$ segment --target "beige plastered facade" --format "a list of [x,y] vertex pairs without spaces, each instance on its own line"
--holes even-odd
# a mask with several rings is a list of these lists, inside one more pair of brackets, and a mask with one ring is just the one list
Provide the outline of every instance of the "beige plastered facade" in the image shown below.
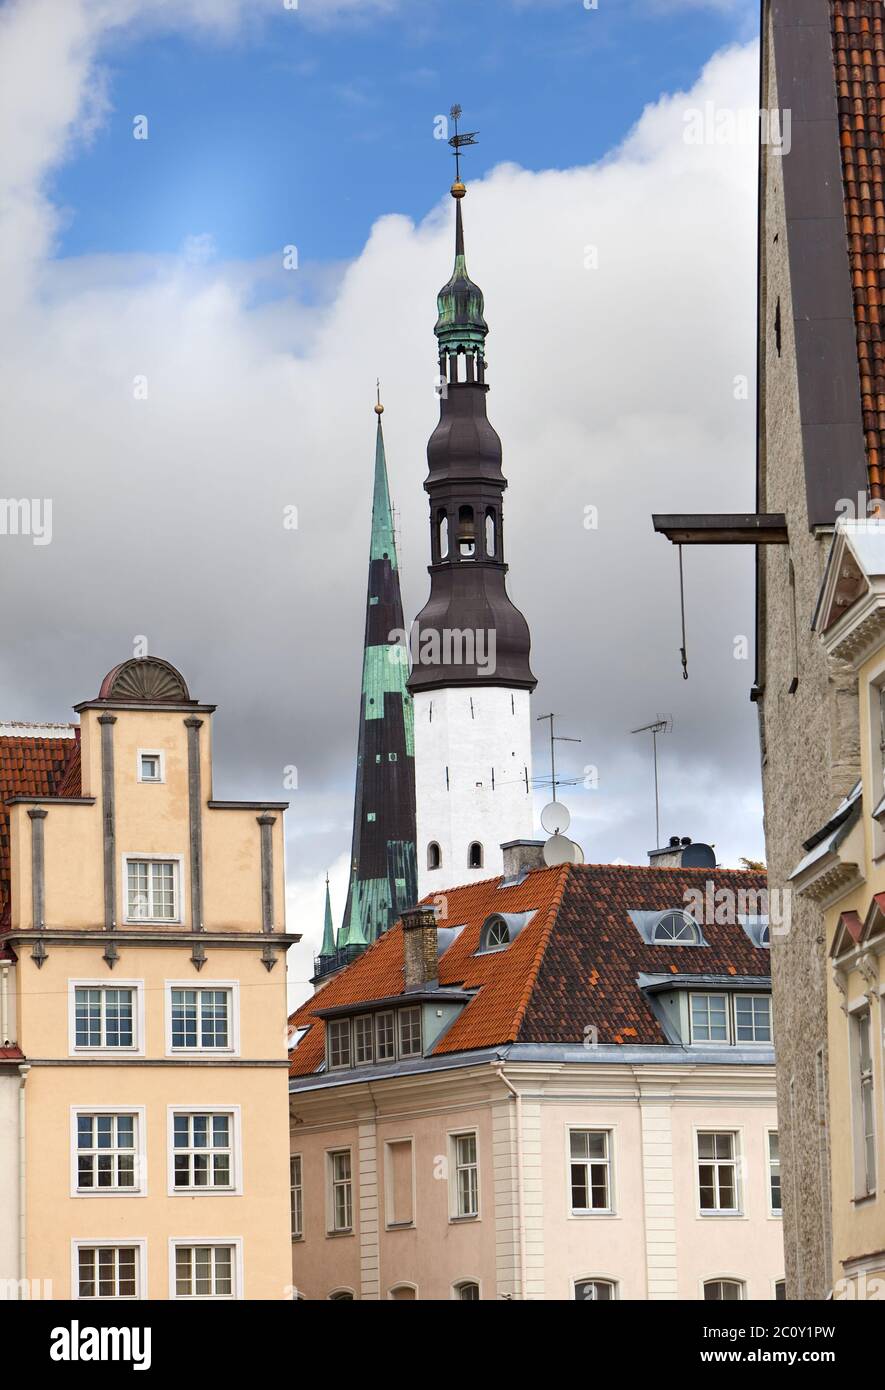
[[[23,1223],[0,1227],[0,1277],[51,1282],[54,1298],[75,1298],[77,1245],[135,1244],[139,1252],[139,1297],[166,1299],[176,1295],[170,1262],[174,1243],[227,1245],[234,1251],[234,1298],[271,1299],[291,1298],[287,1135],[286,948],[296,937],[285,937],[283,805],[212,803],[211,706],[119,704],[81,706],[82,796],[79,801],[21,799],[11,804],[13,994],[16,1040],[27,1059],[24,1114]],[[231,1116],[234,1177],[231,1192],[182,1195],[171,1188],[172,1110],[219,1111]],[[138,1127],[137,1191],[111,1195],[77,1192],[76,1111],[135,1113]],[[73,1022],[75,984],[134,990],[136,1023],[134,1047],[85,1050],[76,1045]],[[231,1004],[229,1047],[215,1050],[172,1052],[170,1027],[171,984],[182,988],[225,988]],[[175,922],[128,921],[126,857],[132,855],[175,863]],[[0,1158],[16,1166],[19,1079],[0,1076]],[[162,781],[140,781],[140,753],[161,753]],[[113,865],[113,893],[106,894],[109,865]],[[191,884],[196,871],[201,889],[195,901]]]
[[[757,1067],[489,1064],[317,1089],[292,1090],[291,1149],[302,1158],[303,1237],[292,1244],[293,1281],[300,1295],[311,1300],[349,1294],[358,1299],[457,1300],[462,1282],[478,1284],[480,1299],[572,1300],[581,1281],[605,1279],[622,1299],[701,1299],[705,1280],[737,1279],[747,1299],[772,1299],[784,1272],[780,1217],[771,1211],[767,1153],[768,1133],[777,1129],[774,1068]],[[701,1215],[698,1204],[696,1130],[729,1130],[738,1134],[742,1211],[736,1216]],[[611,1135],[613,1202],[610,1214],[574,1215],[571,1209],[568,1161],[569,1131],[573,1129],[606,1129]],[[479,1171],[479,1215],[461,1220],[453,1213],[452,1136],[471,1132],[476,1134]],[[352,1234],[330,1234],[330,1154],[344,1148],[352,1155],[354,1224]],[[394,1164],[391,1145],[411,1144],[411,1222],[391,1225],[403,1216],[402,1176],[409,1163]]]

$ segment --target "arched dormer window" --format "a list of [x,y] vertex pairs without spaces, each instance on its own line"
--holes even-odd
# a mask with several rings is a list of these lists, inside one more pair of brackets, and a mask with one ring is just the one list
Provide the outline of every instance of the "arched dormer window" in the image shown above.
[[483,867],[483,847],[481,843],[475,841],[470,844],[468,854],[468,867],[471,869],[478,869]]
[[688,913],[678,910],[672,910],[661,914],[653,929],[652,938],[653,943],[699,944],[700,936],[697,925]]
[[428,844],[427,853],[427,864],[428,870],[434,870],[440,868],[442,861],[440,846],[437,842],[433,841]]
[[505,948],[510,944],[510,930],[506,921],[500,917],[493,917],[487,923],[483,931],[479,950],[490,951]]

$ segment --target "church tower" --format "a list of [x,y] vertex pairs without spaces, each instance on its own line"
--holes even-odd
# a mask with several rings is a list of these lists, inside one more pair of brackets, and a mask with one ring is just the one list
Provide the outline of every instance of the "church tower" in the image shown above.
[[[439,354],[440,418],[427,447],[429,470],[424,486],[430,498],[431,592],[411,634],[412,668],[408,686],[414,700],[419,895],[500,874],[503,868],[500,844],[533,835],[530,695],[536,684],[530,665],[530,636],[527,622],[506,593],[502,501],[507,483],[503,473],[501,441],[487,418],[484,297],[467,273],[462,214],[465,187],[458,172],[450,193],[455,201],[455,260],[452,276],[439,294],[436,333]],[[456,133],[452,145],[474,142]]]
[[412,700],[407,690],[402,636],[404,622],[381,417],[384,409],[379,398],[375,407],[377,418],[373,502],[350,882],[338,947],[356,953],[393,925],[402,909],[416,902],[414,742]]

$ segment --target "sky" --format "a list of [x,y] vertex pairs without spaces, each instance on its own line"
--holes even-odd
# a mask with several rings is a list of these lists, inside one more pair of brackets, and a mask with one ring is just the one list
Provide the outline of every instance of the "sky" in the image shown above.
[[[7,658],[0,673],[0,719],[59,720],[141,642],[182,670],[196,698],[215,703],[215,795],[292,800],[287,823],[288,927],[305,938],[289,955],[292,997],[303,997],[322,928],[322,889],[328,869],[336,914],[343,910],[350,839],[372,484],[375,378],[380,375],[407,619],[424,605],[429,554],[424,451],[436,418],[435,295],[452,268],[451,160],[438,121],[457,100],[480,142],[465,158],[467,262],[487,301],[490,417],[503,440],[509,592],[532,626],[536,716],[555,710],[559,732],[582,739],[559,754],[573,829],[588,862],[643,862],[655,836],[650,736],[628,732],[664,713],[674,725],[660,740],[662,831],[713,842],[724,864],[763,854],[753,669],[753,561],[749,549],[689,549],[684,556],[689,681],[681,679],[677,553],[651,530],[652,511],[751,510],[754,496],[755,146],[745,138],[689,138],[695,113],[748,111],[759,101],[755,5],[719,0],[457,0],[117,0],[8,0],[0,9],[0,454],[4,497],[52,499],[52,540],[0,535]],[[547,773],[546,724],[536,724],[535,775]]]

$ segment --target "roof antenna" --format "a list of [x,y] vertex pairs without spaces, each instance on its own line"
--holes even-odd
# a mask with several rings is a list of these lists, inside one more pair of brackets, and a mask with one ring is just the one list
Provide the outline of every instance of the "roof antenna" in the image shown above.
[[537,717],[537,723],[548,719],[550,726],[550,742],[552,801],[542,810],[540,818],[542,826],[550,836],[544,847],[543,853],[546,865],[551,866],[564,863],[583,863],[583,853],[579,845],[567,838],[565,834],[570,824],[570,814],[566,806],[556,800],[557,786],[555,759],[555,745],[556,741],[581,742],[580,738],[556,735],[554,729],[555,713]]
[[659,781],[657,739],[658,735],[672,731],[673,723],[672,715],[658,715],[655,721],[630,731],[632,735],[642,732],[651,732],[653,741],[654,778],[655,798],[655,849],[660,848],[659,814]]

